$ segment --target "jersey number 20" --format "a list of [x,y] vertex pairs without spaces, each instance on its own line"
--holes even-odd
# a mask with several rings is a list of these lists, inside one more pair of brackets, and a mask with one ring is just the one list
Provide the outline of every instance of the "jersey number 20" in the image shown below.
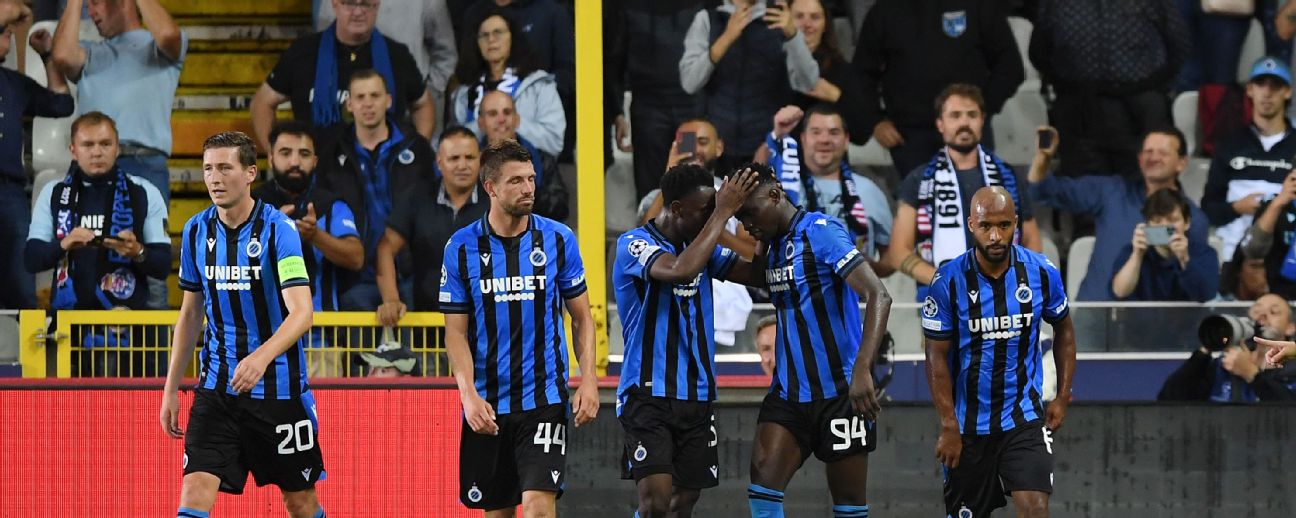
[[283,433],[285,435],[278,447],[278,454],[292,454],[301,451],[311,450],[314,446],[314,436],[313,423],[308,419],[292,424],[282,424],[277,426],[275,430],[277,434]]
[[833,435],[838,438],[840,442],[834,442],[831,448],[835,451],[846,450],[850,448],[853,440],[859,439],[861,445],[867,446],[867,433],[865,420],[857,416],[849,418],[838,418],[830,421],[830,430]]

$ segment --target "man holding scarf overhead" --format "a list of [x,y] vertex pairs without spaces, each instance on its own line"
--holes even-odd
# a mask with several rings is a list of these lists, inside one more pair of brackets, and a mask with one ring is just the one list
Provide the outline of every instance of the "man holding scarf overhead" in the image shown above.
[[[309,122],[320,130],[344,124],[343,107],[349,94],[346,88],[354,70],[373,69],[381,73],[393,102],[388,112],[398,121],[411,123],[421,135],[430,139],[435,125],[435,109],[418,68],[407,46],[382,34],[375,27],[380,0],[331,0],[337,20],[325,30],[297,38],[285,52],[251,101],[252,122],[262,151],[270,149],[268,138],[277,105],[290,100],[294,119]],[[332,142],[318,142],[317,148],[323,149]]]
[[1011,194],[1020,222],[1013,242],[1039,252],[1043,248],[1031,207],[1027,183],[998,157],[980,145],[985,115],[985,102],[978,86],[956,83],[946,87],[935,99],[936,125],[945,143],[929,163],[910,172],[899,189],[900,202],[894,221],[887,259],[894,268],[916,280],[919,286],[916,300],[923,300],[937,267],[963,254],[973,241],[966,229],[971,196],[984,186],[1001,186]]
[[24,255],[27,270],[33,273],[55,268],[50,305],[54,309],[110,309],[116,307],[145,310],[149,295],[148,277],[165,278],[171,266],[171,243],[165,229],[166,209],[158,189],[139,177],[126,173],[116,165],[118,154],[118,136],[114,120],[99,112],[91,112],[78,117],[72,124],[71,152],[74,160],[64,181],[47,183],[36,199]]

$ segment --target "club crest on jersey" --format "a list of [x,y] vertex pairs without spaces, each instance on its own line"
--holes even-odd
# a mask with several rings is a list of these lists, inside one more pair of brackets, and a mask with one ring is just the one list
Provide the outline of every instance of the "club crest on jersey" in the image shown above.
[[483,497],[482,493],[479,489],[476,484],[473,484],[467,494],[467,498],[472,502],[476,503],[481,501]]
[[786,242],[784,252],[786,259],[790,260],[794,256],[795,250],[795,246],[793,241],[790,240]]
[[398,155],[398,161],[403,165],[409,165],[414,161],[415,155],[413,151],[407,148]]
[[103,276],[100,281],[100,290],[118,299],[129,299],[134,293],[137,281],[133,272],[130,269],[122,267],[115,270]]
[[942,26],[945,33],[952,38],[956,38],[962,35],[965,31],[967,27],[967,20],[966,11],[960,9],[959,11],[945,12],[942,17]]
[[535,267],[539,267],[544,266],[547,262],[547,255],[542,248],[533,248],[528,257],[531,264]]
[[645,460],[647,455],[646,448],[640,443],[634,452],[633,457],[636,462],[641,462]]
[[263,252],[263,247],[261,243],[258,239],[253,238],[246,244],[245,251],[246,255],[250,258],[257,258],[261,256]]
[[1016,290],[1014,294],[1016,300],[1020,303],[1024,304],[1029,303],[1032,299],[1032,291],[1028,285],[1022,284]]

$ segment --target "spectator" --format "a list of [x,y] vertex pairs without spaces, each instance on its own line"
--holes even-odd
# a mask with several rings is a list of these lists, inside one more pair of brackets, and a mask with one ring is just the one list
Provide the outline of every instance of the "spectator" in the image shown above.
[[[821,0],[792,0],[791,9],[794,22],[805,38],[806,43],[819,67],[820,77],[812,91],[804,94],[797,94],[794,103],[804,111],[817,104],[830,103],[840,112],[848,127],[865,128],[865,110],[859,95],[848,95],[859,91],[858,77],[850,64],[839,49],[837,36]],[[850,142],[860,145],[866,144],[870,136],[868,132],[858,131],[850,135]]]
[[462,127],[453,127],[443,132],[435,159],[441,174],[439,178],[420,184],[415,192],[398,203],[392,213],[376,254],[376,274],[382,302],[377,308],[377,321],[386,326],[395,325],[407,309],[399,294],[396,270],[396,255],[408,245],[413,256],[420,259],[414,265],[413,307],[415,311],[437,311],[444,249],[450,237],[459,229],[482,218],[489,208],[489,197],[479,182],[479,164],[480,150],[475,134]]
[[[1208,156],[1212,154],[1216,138],[1230,136],[1216,131],[1228,128],[1235,121],[1241,122],[1243,111],[1238,104],[1231,103],[1243,47],[1250,31],[1253,17],[1261,24],[1265,54],[1276,57],[1281,63],[1289,63],[1291,58],[1290,30],[1296,28],[1285,13],[1277,13],[1279,0],[1257,0],[1250,2],[1254,7],[1252,16],[1204,13],[1201,0],[1176,0],[1176,5],[1186,25],[1191,47],[1178,78],[1177,92],[1196,90],[1198,94],[1198,120],[1202,131],[1203,147]],[[1283,9],[1290,14],[1293,3],[1287,2]]]
[[853,62],[859,75],[861,101],[865,111],[864,128],[872,128],[872,136],[888,150],[898,171],[903,174],[926,163],[942,147],[942,136],[933,130],[931,121],[940,117],[932,108],[931,101],[947,84],[958,83],[977,85],[985,94],[984,121],[986,147],[993,147],[990,118],[998,113],[1024,80],[1024,71],[1019,52],[1007,21],[1007,8],[1001,0],[955,0],[939,2],[913,2],[909,0],[880,0],[867,14],[860,32]]
[[78,42],[83,0],[68,0],[54,37],[51,62],[67,78],[76,83],[79,108],[82,113],[100,112],[112,118],[120,129],[120,145],[116,164],[130,174],[146,179],[161,193],[164,206],[170,202],[170,177],[167,161],[172,149],[170,117],[174,96],[187,52],[188,39],[157,0],[90,0],[89,14],[103,40],[99,42]]
[[1042,247],[1040,234],[1033,216],[1031,199],[1016,172],[997,157],[980,145],[986,106],[979,88],[972,85],[956,83],[947,87],[937,96],[934,107],[939,116],[935,123],[945,144],[927,165],[909,172],[899,188],[899,206],[893,223],[887,257],[891,267],[917,280],[917,300],[923,300],[937,267],[963,254],[974,241],[966,223],[971,214],[971,198],[978,189],[989,186],[1001,186],[1011,194],[1020,224],[1012,242],[1039,252]]
[[[54,117],[66,117],[74,112],[74,103],[62,74],[53,66],[46,66],[47,89],[28,77],[8,68],[0,68],[0,90],[8,93],[0,97],[0,286],[7,287],[0,291],[0,309],[35,309],[37,304],[33,277],[23,269],[23,247],[31,221],[31,205],[25,189],[29,181],[27,172],[23,167],[23,115]],[[40,31],[31,37],[33,46],[47,63],[50,55],[51,35],[46,31]],[[0,34],[0,56],[4,56],[12,43],[12,26],[1,24],[6,26]],[[0,6],[8,7],[14,5],[5,1]]]
[[[1267,269],[1263,258],[1242,257],[1243,260],[1228,261],[1222,264],[1220,275],[1220,296],[1218,300],[1225,301],[1253,301],[1268,291]],[[1244,242],[1239,249],[1245,245],[1245,240],[1250,238],[1244,238]]]
[[1290,71],[1287,66],[1273,58],[1267,57],[1258,60],[1252,69],[1245,91],[1252,104],[1252,126],[1221,142],[1212,160],[1202,201],[1202,207],[1223,243],[1223,257],[1233,259],[1235,249],[1262,202],[1280,192],[1284,177],[1295,167],[1291,160],[1296,153],[1296,144],[1291,125],[1286,118],[1286,106],[1292,95]]
[[760,365],[765,376],[772,376],[776,360],[775,346],[777,335],[777,315],[769,315],[762,318],[758,321],[756,332],[755,343],[757,351],[760,357]]
[[[1079,217],[1093,218],[1096,237],[1129,236],[1143,219],[1142,209],[1149,194],[1162,189],[1181,191],[1178,178],[1187,166],[1187,141],[1177,128],[1168,126],[1151,130],[1143,137],[1138,162],[1141,178],[1137,179],[1108,175],[1092,175],[1067,178],[1048,175],[1049,164],[1062,139],[1055,137],[1052,147],[1038,149],[1029,176],[1031,197],[1044,204]],[[1112,267],[1125,240],[1114,239],[1097,239],[1080,290],[1072,296],[1079,301],[1109,301],[1111,281],[1115,271]],[[1190,200],[1183,198],[1190,211],[1187,240],[1193,243],[1207,243],[1209,238],[1209,223],[1204,212]]]
[[505,140],[516,140],[526,149],[532,158],[533,165],[537,174],[535,179],[536,189],[533,213],[558,221],[566,221],[569,211],[567,190],[558,166],[557,157],[539,150],[525,138],[516,133],[522,122],[512,98],[506,93],[493,89],[485,94],[480,106],[480,119],[479,126],[483,134],[483,147]]
[[1117,174],[1133,177],[1138,172],[1136,138],[1149,130],[1171,125],[1170,106],[1165,93],[1171,89],[1188,50],[1187,34],[1177,13],[1167,0],[1138,0],[1125,3],[1120,15],[1110,15],[1110,5],[1104,0],[1043,0],[1031,39],[1029,51],[1031,61],[1056,94],[1052,115],[1061,137],[1062,175]]
[[149,182],[126,172],[117,164],[119,140],[114,120],[99,112],[89,112],[78,117],[71,125],[71,153],[74,159],[64,180],[47,184],[35,200],[24,256],[27,272],[35,273],[55,268],[50,305],[54,309],[110,309],[119,306],[135,309],[148,309],[150,286],[146,278],[164,279],[171,270],[171,242],[165,228],[167,212],[160,192]]
[[[1205,240],[1190,240],[1187,233],[1190,226],[1191,214],[1189,204],[1175,188],[1164,188],[1153,192],[1147,197],[1142,210],[1145,221],[1136,225],[1131,241],[1120,250],[1112,267],[1115,272],[1111,284],[1113,300],[1154,301],[1189,301],[1204,302],[1214,297],[1219,287],[1219,261],[1215,251]],[[1158,243],[1157,238],[1164,240],[1164,244]],[[1163,232],[1168,226],[1169,236]]]
[[1261,261],[1263,265],[1261,270],[1269,291],[1289,300],[1296,299],[1296,254],[1296,221],[1296,170],[1292,170],[1288,174],[1276,196],[1258,209],[1256,219],[1240,243],[1241,257],[1234,262]]
[[[702,113],[701,97],[685,92],[681,85],[678,65],[683,55],[686,31],[696,14],[706,3],[702,0],[604,0],[605,73],[605,115],[612,123],[616,143],[623,152],[634,152],[633,161],[636,199],[641,199],[658,187],[662,174],[668,168],[667,155],[674,129]],[[629,123],[622,112],[626,91],[632,92]],[[625,145],[627,131],[631,141],[629,146]]]
[[[449,79],[453,73],[458,57],[450,16],[445,0],[384,0],[378,7],[376,27],[385,35],[407,47],[425,82],[436,123],[436,108],[444,105],[444,99]],[[315,29],[323,31],[337,20],[332,2],[319,2],[320,9],[315,15]]]
[[[356,223],[365,250],[363,266],[356,283],[338,300],[342,309],[370,311],[379,306],[381,298],[375,282],[376,253],[379,241],[384,234],[390,214],[401,198],[412,192],[418,192],[417,185],[434,177],[430,144],[410,127],[397,122],[389,113],[392,99],[382,75],[372,70],[359,70],[352,75],[349,86],[350,94],[346,104],[355,121],[342,132],[337,142],[321,157],[325,166],[320,182],[322,187],[340,195],[349,206],[355,208]],[[408,290],[412,288],[407,282],[403,288],[404,300],[409,300]],[[407,256],[401,263],[407,267],[411,264]]]
[[[325,30],[297,38],[283,53],[274,68],[255,94],[250,106],[252,121],[261,149],[269,149],[268,135],[275,118],[276,107],[286,101],[291,102],[294,119],[307,122],[324,131],[345,124],[340,111],[348,100],[349,92],[343,88],[357,71],[371,69],[380,73],[392,102],[388,109],[390,115],[402,124],[409,122],[425,138],[431,138],[435,124],[435,108],[418,67],[407,46],[383,34],[375,27],[380,0],[331,0],[333,9],[342,16]],[[318,146],[322,149],[330,147],[332,143],[326,139]],[[334,132],[320,131],[316,135],[332,137]]]
[[[574,149],[575,121],[575,46],[574,13],[571,6],[550,0],[481,0],[467,9],[464,15],[468,27],[478,26],[480,21],[497,12],[525,22],[515,34],[520,34],[530,43],[538,69],[546,71],[554,76],[565,117],[562,150],[568,154]],[[559,156],[565,162],[569,161],[567,157]]]
[[538,67],[532,47],[525,38],[518,23],[501,12],[493,12],[479,23],[475,32],[466,35],[461,43],[461,49],[478,49],[461,53],[456,75],[460,85],[451,97],[453,118],[479,136],[483,135],[478,125],[480,104],[487,90],[499,90],[508,93],[514,100],[522,120],[518,132],[539,149],[555,156],[561,155],[566,121],[553,76]]
[[811,92],[819,79],[819,70],[802,34],[793,22],[786,0],[768,4],[754,0],[726,0],[718,8],[699,11],[695,16],[684,41],[685,51],[679,63],[682,90],[691,94],[705,92],[703,114],[717,129],[720,137],[732,148],[742,150],[742,156],[730,156],[738,162],[747,162],[752,153],[761,143],[767,122],[779,108],[793,101],[793,92]]
[[[1197,348],[1185,362],[1166,379],[1157,397],[1157,401],[1210,401],[1217,402],[1296,401],[1296,366],[1289,365],[1285,367],[1271,365],[1264,360],[1269,347],[1258,343],[1252,344],[1226,344],[1220,358],[1213,357],[1212,349],[1204,345]],[[1296,332],[1292,319],[1292,310],[1285,299],[1275,294],[1267,294],[1260,297],[1249,309],[1248,316],[1259,325],[1256,336],[1272,340],[1290,340]]]
[[842,114],[829,104],[817,104],[806,114],[799,140],[790,137],[791,131],[803,122],[803,112],[795,106],[784,107],[774,117],[773,130],[767,138],[763,153],[768,155],[770,165],[779,175],[785,191],[793,203],[798,203],[810,211],[821,212],[840,219],[853,236],[857,246],[864,254],[879,277],[890,275],[894,270],[880,258],[885,256],[890,240],[892,217],[888,196],[871,180],[854,172],[845,158],[850,133]]

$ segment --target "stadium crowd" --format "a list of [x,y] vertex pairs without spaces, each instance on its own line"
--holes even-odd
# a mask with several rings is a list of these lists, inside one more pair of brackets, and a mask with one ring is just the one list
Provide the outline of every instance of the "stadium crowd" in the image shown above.
[[[1098,238],[1087,265],[1061,264],[1086,271],[1075,301],[1168,301],[1259,300],[1266,294],[1295,298],[1296,141],[1291,124],[1293,3],[1255,1],[1266,51],[1240,83],[1235,79],[1250,18],[1204,11],[1197,1],[1133,0],[1122,4],[1121,16],[1100,16],[1100,0],[944,0],[930,3],[901,0],[608,0],[604,2],[606,157],[629,156],[640,222],[661,213],[659,179],[674,164],[699,163],[719,179],[751,159],[771,165],[794,203],[841,218],[877,275],[912,277],[920,301],[938,266],[967,249],[972,236],[963,229],[973,192],[987,185],[1010,191],[1022,222],[1016,241],[1037,251],[1061,249],[1087,234]],[[490,204],[477,179],[481,148],[511,138],[530,151],[537,174],[536,213],[562,221],[572,212],[571,177],[575,106],[573,5],[561,0],[324,0],[315,2],[315,29],[291,42],[248,104],[256,141],[270,168],[256,194],[295,219],[310,264],[316,310],[372,311],[388,325],[408,311],[437,311],[442,249],[454,230],[481,218]],[[0,293],[0,309],[34,308],[40,299],[52,309],[164,308],[173,253],[164,226],[172,190],[166,163],[173,146],[169,120],[191,39],[156,0],[5,0],[0,51],[21,42],[46,62],[44,84],[7,68],[0,71]],[[70,145],[74,159],[62,180],[39,187],[33,199],[31,173],[22,168],[24,117],[68,117],[76,110]],[[1011,163],[997,153],[991,122],[1021,93],[1047,101],[1048,125],[1017,129],[1038,139],[1030,163]],[[717,341],[728,346],[746,325],[752,303],[769,295],[717,280]],[[1199,95],[1190,138],[1173,124],[1172,100],[1190,90]],[[758,242],[733,220],[719,242],[750,259]],[[1188,196],[1180,180],[1193,160],[1210,160],[1202,196]],[[874,141],[894,165],[863,164],[849,152]],[[33,277],[54,269],[50,296],[37,299]],[[57,31],[27,31],[30,21],[58,19]],[[1023,41],[1009,18],[1027,20],[1035,27]],[[292,120],[276,120],[276,109],[289,103]],[[90,22],[102,39],[80,40]]]

